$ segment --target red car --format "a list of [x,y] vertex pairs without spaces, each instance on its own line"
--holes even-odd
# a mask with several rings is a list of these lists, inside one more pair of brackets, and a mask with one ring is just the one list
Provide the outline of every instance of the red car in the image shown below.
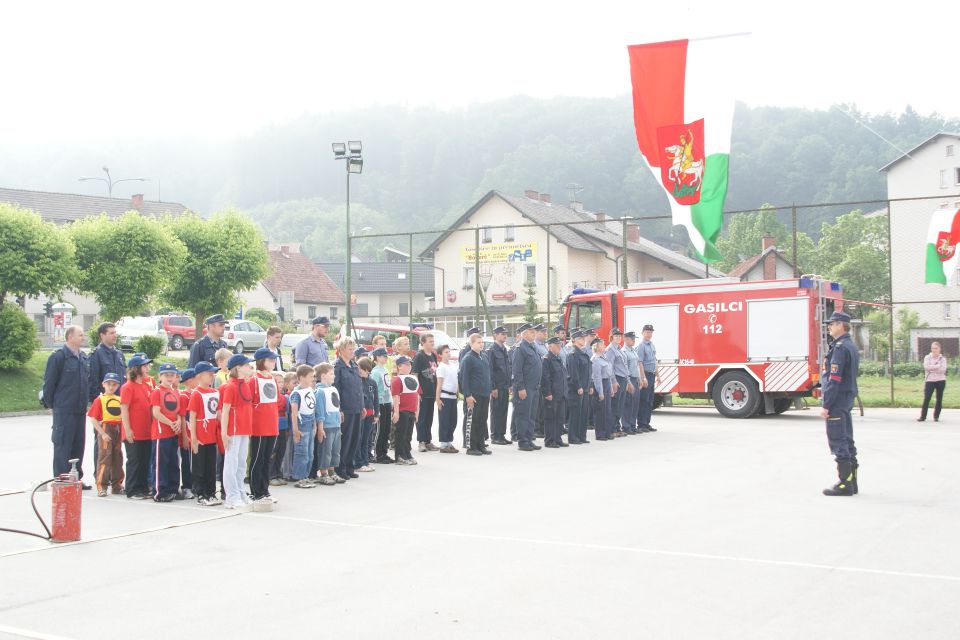
[[187,348],[195,342],[196,338],[196,330],[193,318],[182,315],[169,314],[167,315],[158,317],[163,321],[163,327],[169,336],[169,347],[173,350],[181,350]]

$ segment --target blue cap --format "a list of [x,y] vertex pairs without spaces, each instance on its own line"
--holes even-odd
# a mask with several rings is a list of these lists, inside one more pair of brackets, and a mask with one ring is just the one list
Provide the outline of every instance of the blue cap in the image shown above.
[[508,332],[506,328],[502,326],[497,326],[493,331],[494,334],[507,334]]
[[469,329],[468,329],[465,336],[469,337],[475,334],[483,334],[483,330],[478,327],[473,327]]
[[353,357],[358,359],[359,358],[365,356],[367,353],[366,349],[362,346],[361,346],[354,350]]
[[405,364],[409,364],[411,361],[409,357],[405,356],[401,356],[396,359],[395,364],[398,365]]
[[626,338],[634,339],[636,338],[636,334],[634,331],[630,331],[625,333],[622,335]]
[[558,333],[562,331],[565,331],[565,327],[562,325],[556,325],[553,330],[554,333]]
[[580,338],[584,335],[582,331],[578,330],[574,330],[571,334],[571,338],[574,339]]
[[226,322],[225,318],[223,314],[216,314],[211,316],[206,319],[204,324],[207,325],[220,323],[224,323]]
[[195,365],[194,370],[195,374],[217,371],[217,367],[210,363],[206,361],[200,361]]
[[388,357],[388,352],[385,348],[381,347],[372,351],[371,354],[374,357]]
[[180,374],[181,378],[181,382],[185,382],[190,379],[195,377],[196,373],[195,368],[188,368],[181,371]]
[[250,358],[242,354],[236,354],[231,356],[228,362],[228,369],[232,369],[235,367],[244,365],[253,361]]
[[597,337],[598,338],[594,338],[590,343],[591,346],[598,344],[603,342],[601,338]]
[[835,322],[851,323],[851,316],[845,313],[835,311],[828,319],[824,321],[824,324],[829,324]]
[[158,370],[158,376],[166,373],[173,373],[179,375],[179,372],[175,364],[171,363],[161,363]]
[[546,331],[546,327],[544,323],[540,323],[533,327],[535,331]]
[[279,356],[270,349],[265,347],[260,347],[254,354],[254,360],[267,359],[275,359]]
[[524,323],[519,326],[517,330],[517,333],[521,333],[528,330],[534,329],[533,325],[529,323]]
[[555,336],[550,338],[546,341],[546,344],[551,345],[558,344],[562,344],[563,340],[560,338]]
[[329,325],[330,323],[329,318],[322,316],[316,316],[311,322],[312,325]]
[[118,374],[114,373],[108,373],[104,375],[102,382],[114,382],[118,384],[122,384],[122,379]]
[[127,367],[130,368],[137,367],[145,365],[152,363],[152,360],[148,358],[143,354],[135,354],[127,361]]
[[616,327],[612,328],[610,332],[610,336],[612,336],[623,335],[622,331],[619,328]]

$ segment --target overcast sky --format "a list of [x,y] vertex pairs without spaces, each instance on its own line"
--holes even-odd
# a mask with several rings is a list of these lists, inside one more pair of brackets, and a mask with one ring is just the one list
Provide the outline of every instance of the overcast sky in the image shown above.
[[40,1],[0,3],[2,78],[0,140],[23,142],[156,135],[218,136],[248,133],[272,122],[284,122],[304,112],[321,112],[374,104],[428,105],[448,108],[520,94],[542,97],[559,95],[616,96],[630,91],[627,44],[750,31],[750,63],[729,72],[740,82],[739,98],[748,104],[819,107],[852,102],[865,112],[901,111],[908,103],[919,111],[960,116],[955,29],[960,15],[960,1],[895,2],[889,10],[876,2],[682,2],[533,1],[435,2],[362,0],[355,2],[225,2],[201,1],[47,2]]

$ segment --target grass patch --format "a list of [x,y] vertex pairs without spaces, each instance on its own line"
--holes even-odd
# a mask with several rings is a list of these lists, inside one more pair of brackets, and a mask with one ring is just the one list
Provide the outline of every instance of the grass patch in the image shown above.
[[[38,400],[38,393],[43,383],[43,377],[47,360],[52,352],[43,351],[35,353],[25,366],[15,370],[0,370],[0,412],[30,411],[43,409]],[[162,357],[152,366],[152,375],[156,376],[159,362],[172,362],[180,369],[186,368],[187,360],[183,358],[167,357]]]

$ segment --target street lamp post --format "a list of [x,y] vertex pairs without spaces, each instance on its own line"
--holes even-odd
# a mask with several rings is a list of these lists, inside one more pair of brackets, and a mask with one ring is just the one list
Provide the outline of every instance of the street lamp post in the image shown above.
[[361,141],[349,141],[345,143],[332,143],[335,160],[346,160],[346,245],[345,284],[346,290],[345,309],[345,324],[347,333],[342,335],[350,335],[351,317],[352,278],[350,216],[350,177],[352,173],[361,174],[363,165]]
[[133,181],[145,182],[151,179],[146,177],[126,178],[113,180],[110,174],[108,167],[104,166],[102,169],[106,175],[106,177],[82,177],[78,178],[78,181],[89,181],[91,180],[104,182],[108,188],[108,197],[112,197],[112,190],[113,186],[122,182]]

